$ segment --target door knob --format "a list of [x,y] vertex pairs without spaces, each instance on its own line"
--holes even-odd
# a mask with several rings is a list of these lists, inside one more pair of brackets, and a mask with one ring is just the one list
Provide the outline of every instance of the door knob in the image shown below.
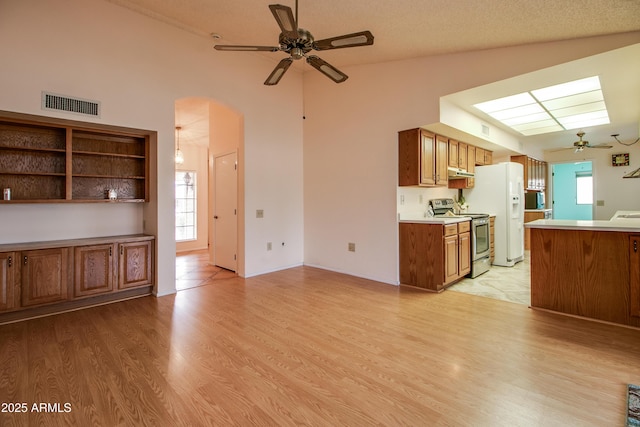
[[218,216],[216,215],[214,215],[214,219],[218,219]]

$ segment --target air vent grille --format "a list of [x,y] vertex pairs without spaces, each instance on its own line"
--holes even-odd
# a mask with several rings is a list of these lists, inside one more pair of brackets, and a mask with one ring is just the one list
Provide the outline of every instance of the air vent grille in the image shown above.
[[100,117],[100,102],[88,100],[61,95],[54,94],[46,92],[42,92],[42,109],[47,110],[63,111],[98,117]]

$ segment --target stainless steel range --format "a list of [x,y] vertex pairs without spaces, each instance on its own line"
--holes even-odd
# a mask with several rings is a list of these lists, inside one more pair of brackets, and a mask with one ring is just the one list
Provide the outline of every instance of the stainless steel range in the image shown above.
[[490,267],[490,219],[488,214],[469,213],[471,214],[464,213],[459,215],[455,215],[456,202],[452,199],[444,198],[442,199],[433,199],[429,201],[429,205],[435,217],[449,217],[454,216],[467,217],[471,218],[471,254],[472,262],[471,271],[469,277],[474,278],[488,271]]

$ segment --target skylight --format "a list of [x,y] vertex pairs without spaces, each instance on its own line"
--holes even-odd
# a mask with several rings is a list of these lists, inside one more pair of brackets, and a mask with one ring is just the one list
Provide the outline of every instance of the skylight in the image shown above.
[[474,106],[502,123],[526,136],[580,128],[610,123],[601,88],[599,78],[596,76],[582,79],[476,104]]

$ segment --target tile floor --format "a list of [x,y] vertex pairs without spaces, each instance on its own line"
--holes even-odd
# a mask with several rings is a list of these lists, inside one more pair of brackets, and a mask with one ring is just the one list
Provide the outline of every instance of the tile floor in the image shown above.
[[466,278],[448,288],[447,291],[455,291],[507,301],[528,305],[530,305],[530,274],[529,251],[525,251],[525,255],[524,260],[511,267],[492,266],[490,270],[474,279]]

